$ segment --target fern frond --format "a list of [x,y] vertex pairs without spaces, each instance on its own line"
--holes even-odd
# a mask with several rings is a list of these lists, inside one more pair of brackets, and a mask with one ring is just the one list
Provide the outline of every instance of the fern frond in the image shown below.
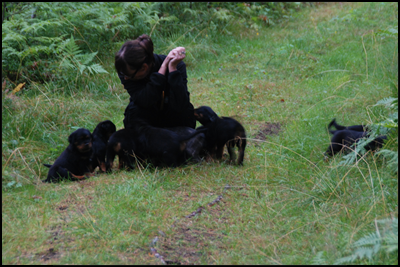
[[87,67],[87,66],[79,64],[78,66],[79,68],[80,74],[82,75],[84,71]]
[[76,55],[75,57],[80,63],[80,64],[84,65],[88,65],[94,58],[96,56],[98,52],[94,52],[92,53],[80,55]]
[[45,31],[47,26],[61,27],[63,24],[63,22],[59,21],[51,21],[47,20],[45,21],[41,21],[36,23],[28,24],[26,23],[22,29],[21,28],[21,32],[29,33],[34,32],[32,33],[36,33],[41,29]]
[[380,250],[384,249],[388,253],[398,250],[398,218],[392,219],[377,220],[376,222],[384,225],[382,230],[380,231],[377,229],[375,233],[368,234],[352,244],[352,247],[357,249],[349,256],[345,257],[339,259],[335,261],[335,264],[342,264],[357,261],[355,260],[360,259],[368,258],[370,261]]
[[67,58],[64,58],[61,62],[59,66],[62,68],[71,69],[76,70],[76,66]]
[[398,103],[398,98],[388,97],[390,98],[384,98],[378,101],[374,106],[383,105],[387,107],[393,107],[393,105],[397,105],[396,100]]
[[367,245],[374,245],[380,244],[381,240],[380,236],[376,233],[372,233],[368,234],[362,238],[355,242],[354,242],[352,246],[355,247],[359,247]]
[[388,233],[384,238],[384,240],[386,244],[381,247],[383,248],[389,253],[393,252],[398,250],[398,234],[392,233]]
[[310,264],[315,265],[326,265],[328,264],[325,258],[325,251],[319,251],[316,255],[312,260],[311,262],[313,262]]
[[58,49],[59,52],[66,55],[67,56],[71,56],[71,57],[81,53],[82,51],[80,50],[78,45],[76,45],[75,41],[71,33],[71,38],[66,40],[62,43],[60,45]]
[[352,254],[352,255],[345,257],[339,258],[341,259],[336,260],[334,264],[337,265],[348,263],[354,262],[357,258],[358,256],[356,254]]
[[395,172],[399,171],[398,170],[398,152],[385,149],[384,149],[376,153],[379,155],[381,155],[388,159],[387,163],[387,167],[391,169]]
[[97,64],[92,64],[94,65],[88,66],[89,71],[93,74],[94,72],[94,74],[103,73],[108,73],[101,65]]
[[2,54],[4,54],[4,57],[15,55],[16,56],[19,58],[21,58],[21,55],[23,52],[18,51],[12,47],[6,47],[8,48],[3,48],[2,50]]
[[[5,36],[6,37],[2,38],[2,46],[4,47],[5,44],[10,44],[14,42],[23,43],[25,44],[27,42],[27,38],[24,36],[18,33],[14,32],[7,32],[6,34],[5,32]],[[4,31],[4,27],[3,25],[3,29]]]

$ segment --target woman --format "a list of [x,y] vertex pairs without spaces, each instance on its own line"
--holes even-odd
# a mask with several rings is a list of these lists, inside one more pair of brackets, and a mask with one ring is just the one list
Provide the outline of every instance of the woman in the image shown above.
[[130,95],[130,102],[125,111],[124,127],[128,129],[133,127],[133,120],[139,118],[145,120],[151,125],[157,127],[170,127],[183,126],[195,128],[196,122],[194,116],[194,110],[193,106],[190,102],[190,94],[187,89],[187,83],[186,64],[182,61],[185,57],[185,47],[178,47],[170,51],[169,56],[153,54],[153,43],[148,35],[144,34],[134,40],[125,42],[121,49],[115,54],[115,67],[121,82]]

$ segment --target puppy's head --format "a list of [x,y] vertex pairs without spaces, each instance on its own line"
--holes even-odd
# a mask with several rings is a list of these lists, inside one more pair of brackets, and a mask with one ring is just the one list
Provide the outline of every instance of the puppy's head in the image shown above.
[[91,151],[92,147],[92,136],[89,130],[82,128],[81,128],[71,133],[71,134],[68,138],[69,143],[71,144],[74,149],[75,149],[80,153],[86,153]]
[[202,106],[194,110],[194,115],[197,121],[198,121],[203,125],[207,125],[209,124],[217,119],[218,119],[218,115],[208,106]]
[[109,139],[110,136],[115,132],[116,132],[116,127],[114,123],[109,120],[107,120],[99,123],[96,127],[93,132],[93,134],[95,134],[99,133],[103,135]]

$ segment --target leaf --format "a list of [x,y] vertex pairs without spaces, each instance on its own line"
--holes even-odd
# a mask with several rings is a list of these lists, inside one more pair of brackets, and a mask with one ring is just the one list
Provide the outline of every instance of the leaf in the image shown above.
[[16,94],[14,93],[18,92],[24,87],[26,83],[25,82],[20,84],[12,91],[12,94]]
[[387,107],[390,107],[396,104],[395,101],[398,101],[398,98],[389,97],[378,101],[374,106],[383,105]]
[[89,67],[87,68],[97,74],[98,73],[108,73],[101,65],[97,64],[94,64]]

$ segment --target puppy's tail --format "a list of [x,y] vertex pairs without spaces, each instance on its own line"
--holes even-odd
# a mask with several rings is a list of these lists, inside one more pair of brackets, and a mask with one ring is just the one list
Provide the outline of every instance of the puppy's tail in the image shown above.
[[333,126],[338,130],[342,130],[346,129],[346,127],[341,125],[337,124],[335,118],[334,118],[328,126],[328,129],[332,127]]
[[333,126],[332,125],[336,123],[335,121],[335,117],[328,125],[328,129],[329,129]]
[[51,168],[52,166],[53,165],[47,164],[42,164],[46,167]]

